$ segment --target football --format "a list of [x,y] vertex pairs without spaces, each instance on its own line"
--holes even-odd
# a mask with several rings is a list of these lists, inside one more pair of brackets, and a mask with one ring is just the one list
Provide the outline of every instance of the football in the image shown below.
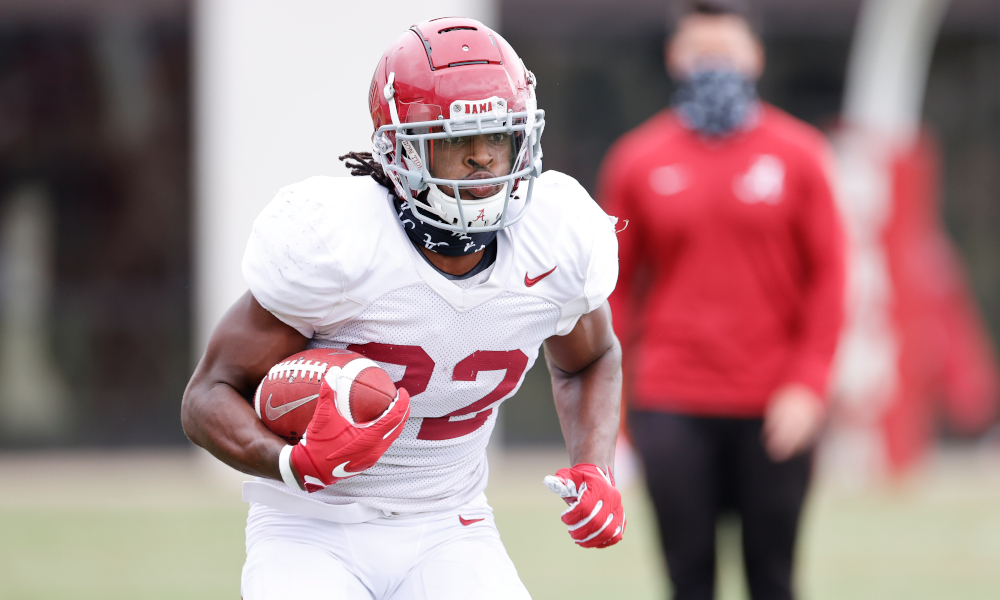
[[272,367],[257,388],[254,399],[254,407],[258,416],[270,430],[291,444],[296,444],[305,432],[315,410],[320,391],[324,385],[335,390],[336,408],[340,414],[354,424],[366,423],[382,415],[396,396],[396,387],[387,373],[371,360],[357,353],[335,348],[318,348],[300,352],[288,357]]

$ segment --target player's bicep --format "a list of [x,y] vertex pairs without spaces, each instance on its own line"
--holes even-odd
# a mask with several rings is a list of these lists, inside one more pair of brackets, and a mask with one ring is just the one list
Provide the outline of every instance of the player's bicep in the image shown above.
[[606,300],[600,307],[581,316],[574,327],[568,334],[561,336],[552,336],[545,341],[545,350],[548,363],[566,374],[574,374],[584,370],[618,345],[612,326],[611,310]]
[[204,355],[192,378],[192,385],[198,384],[209,386],[220,384],[228,385],[245,397],[249,397],[260,381],[271,367],[282,359],[306,348],[308,340],[295,329],[284,323],[261,306],[250,292],[246,292],[225,314],[213,332]]

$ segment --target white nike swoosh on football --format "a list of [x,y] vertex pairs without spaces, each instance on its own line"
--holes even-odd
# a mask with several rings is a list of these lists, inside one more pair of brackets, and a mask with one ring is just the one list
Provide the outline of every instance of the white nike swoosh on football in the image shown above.
[[273,421],[293,410],[319,397],[319,394],[314,394],[282,405],[278,407],[272,406],[271,401],[273,394],[270,394],[265,405],[265,412],[268,419]]
[[339,478],[344,478],[354,476],[364,471],[352,472],[348,471],[344,468],[348,465],[350,461],[346,462],[341,464],[334,468],[332,472],[333,476]]

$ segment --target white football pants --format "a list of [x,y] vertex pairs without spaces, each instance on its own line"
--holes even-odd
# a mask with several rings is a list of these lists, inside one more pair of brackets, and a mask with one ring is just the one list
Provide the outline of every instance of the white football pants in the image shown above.
[[241,588],[243,600],[523,600],[531,600],[501,542],[486,496],[482,495],[455,510],[380,518],[365,523],[345,524],[288,514],[257,503],[251,503],[246,531],[247,558],[242,574]]

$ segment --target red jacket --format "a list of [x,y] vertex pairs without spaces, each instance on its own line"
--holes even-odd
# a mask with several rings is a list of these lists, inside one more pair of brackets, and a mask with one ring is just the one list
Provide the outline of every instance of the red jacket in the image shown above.
[[761,416],[772,393],[784,383],[803,383],[824,397],[828,373],[842,321],[844,275],[843,238],[828,179],[829,149],[821,133],[777,109],[766,105],[756,126],[719,142],[709,141],[682,127],[671,110],[661,112],[617,142],[604,161],[599,179],[599,199],[606,212],[629,224],[619,235],[620,278],[611,302],[616,332],[623,343],[632,408],[721,416]]

